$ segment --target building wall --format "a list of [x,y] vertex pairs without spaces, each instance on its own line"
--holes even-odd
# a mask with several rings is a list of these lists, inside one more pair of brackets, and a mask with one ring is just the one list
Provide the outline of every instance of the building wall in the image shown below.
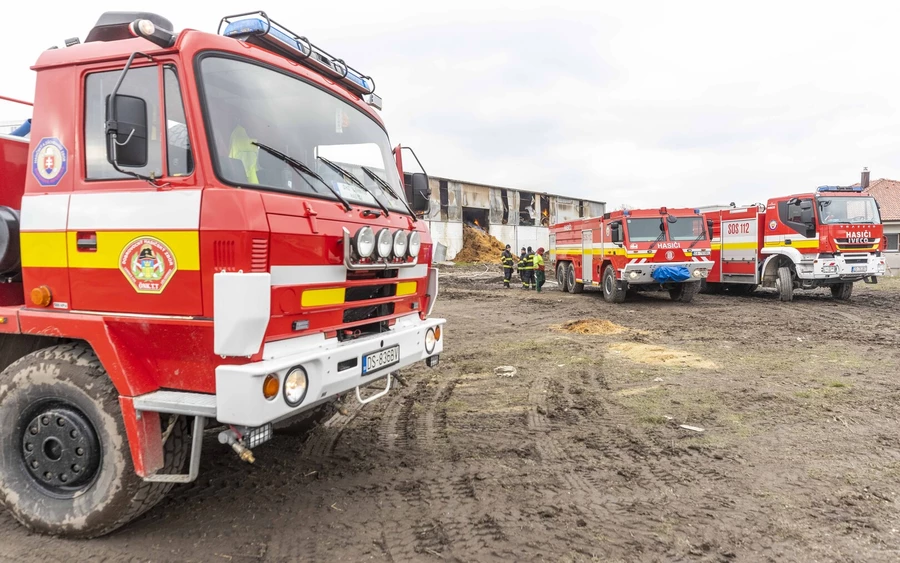
[[[463,224],[459,222],[427,221],[432,240],[435,245],[435,258],[443,261],[450,260],[454,257],[462,250],[463,240]],[[438,248],[439,244],[443,246],[443,250]]]
[[[900,276],[900,252],[894,250],[889,251],[885,251],[885,257],[889,270],[888,274],[894,276]],[[886,238],[890,235],[900,235],[900,221],[890,221],[884,223],[884,233]]]
[[[435,244],[435,258],[441,260],[450,260],[461,251],[463,242],[463,207],[488,210],[489,217],[488,233],[505,244],[510,244],[516,255],[521,247],[549,248],[549,228],[541,225],[541,218],[545,216],[545,222],[554,223],[577,218],[582,212],[586,218],[602,215],[605,211],[605,204],[551,195],[542,202],[542,194],[538,193],[470,184],[432,177],[430,181],[431,192],[429,209],[424,215]],[[520,225],[520,205],[522,201],[535,203],[528,215],[537,225]],[[506,206],[503,197],[504,191],[506,196]]]

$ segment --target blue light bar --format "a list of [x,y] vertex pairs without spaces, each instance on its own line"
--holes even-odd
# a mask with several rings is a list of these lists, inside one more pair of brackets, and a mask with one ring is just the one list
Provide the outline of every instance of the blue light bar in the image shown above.
[[816,191],[820,193],[823,192],[863,192],[863,188],[860,186],[819,186]]
[[220,21],[219,32],[223,36],[239,39],[286,57],[305,66],[324,73],[360,95],[365,96],[374,92],[375,84],[372,78],[364,75],[348,65],[341,59],[334,57],[311,43],[308,39],[293,32],[269,18],[264,11],[225,17]]

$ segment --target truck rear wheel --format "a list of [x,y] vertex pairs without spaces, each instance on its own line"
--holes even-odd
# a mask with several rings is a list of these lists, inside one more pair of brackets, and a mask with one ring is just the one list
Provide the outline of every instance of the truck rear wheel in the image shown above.
[[[39,350],[23,357],[0,373],[0,496],[0,500],[25,527],[37,532],[61,536],[87,538],[104,535],[132,520],[156,504],[171,488],[171,484],[145,482],[135,473],[117,393],[95,353],[84,344],[65,344]],[[165,463],[161,473],[179,472],[188,452],[187,422],[183,416],[174,418],[164,447]]]
[[784,302],[789,302],[792,300],[793,292],[793,283],[791,269],[787,266],[783,266],[777,269],[776,287],[780,300]]
[[672,300],[685,303],[690,303],[699,291],[700,287],[700,281],[696,281],[694,282],[686,282],[680,283],[674,288],[669,290],[669,293]]
[[584,284],[580,282],[576,282],[576,278],[574,265],[570,263],[567,270],[567,279],[568,289],[570,293],[574,294],[578,294],[583,293],[584,288]]
[[621,303],[625,301],[627,290],[620,288],[617,282],[615,274],[615,270],[612,265],[608,265],[604,270],[603,281],[603,293],[606,301],[612,303]]
[[851,298],[853,286],[853,282],[847,282],[843,283],[831,285],[831,291],[833,298],[837,300],[841,300],[845,301]]
[[556,277],[561,291],[565,292],[568,291],[568,262],[562,262],[557,265],[556,272]]

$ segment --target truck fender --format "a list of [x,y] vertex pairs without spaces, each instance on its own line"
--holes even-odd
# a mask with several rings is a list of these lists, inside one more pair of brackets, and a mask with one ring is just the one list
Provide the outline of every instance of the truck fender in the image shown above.
[[793,266],[800,261],[801,256],[798,250],[793,248],[780,248],[769,251],[770,256],[766,259],[762,266],[760,280],[763,286],[770,287],[774,286],[778,268],[784,265],[789,265]]

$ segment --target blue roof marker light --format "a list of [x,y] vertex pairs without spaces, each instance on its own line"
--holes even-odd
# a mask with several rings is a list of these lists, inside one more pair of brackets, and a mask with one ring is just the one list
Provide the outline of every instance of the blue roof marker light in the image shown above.
[[286,57],[298,63],[328,75],[361,96],[366,102],[380,109],[381,99],[374,95],[375,85],[374,80],[349,66],[341,59],[335,57],[311,43],[308,39],[293,32],[273,20],[263,11],[223,17],[220,22],[219,35],[239,39]]
[[864,191],[861,186],[819,186],[816,191],[817,193],[828,192],[855,192],[860,193]]

